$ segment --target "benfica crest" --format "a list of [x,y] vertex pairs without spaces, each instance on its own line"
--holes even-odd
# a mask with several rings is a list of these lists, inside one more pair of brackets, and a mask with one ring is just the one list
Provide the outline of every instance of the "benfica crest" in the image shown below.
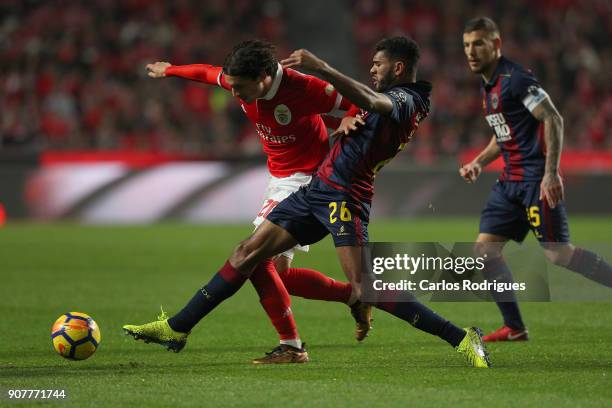
[[290,123],[291,121],[291,112],[287,106],[283,104],[280,104],[275,107],[274,111],[274,115],[277,122],[282,125],[286,125]]

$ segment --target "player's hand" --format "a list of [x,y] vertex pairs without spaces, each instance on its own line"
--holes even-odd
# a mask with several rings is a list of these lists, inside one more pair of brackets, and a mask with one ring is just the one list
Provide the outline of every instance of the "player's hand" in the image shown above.
[[540,186],[540,200],[546,199],[550,208],[555,208],[558,203],[564,199],[564,188],[562,180],[558,173],[545,173]]
[[167,68],[172,65],[168,62],[159,62],[159,61],[152,64],[147,64],[146,67],[148,76],[152,78],[161,78],[166,76],[165,72]]
[[359,114],[354,117],[350,116],[345,117],[341,120],[341,124],[339,126],[329,137],[335,137],[342,134],[347,135],[351,131],[357,130],[359,126],[365,125],[365,121],[363,119],[362,115]]
[[295,51],[287,58],[282,60],[280,64],[284,67],[300,67],[309,71],[318,72],[324,68],[326,64],[325,62],[306,49],[300,49]]
[[481,173],[483,167],[479,163],[475,162],[471,162],[471,163],[464,165],[459,169],[459,173],[461,177],[465,179],[469,183],[474,183]]

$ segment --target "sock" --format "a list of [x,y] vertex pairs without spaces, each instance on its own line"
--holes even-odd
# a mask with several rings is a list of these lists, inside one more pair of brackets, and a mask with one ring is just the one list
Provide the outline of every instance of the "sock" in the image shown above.
[[224,300],[230,297],[240,289],[247,278],[243,275],[232,266],[228,260],[220,270],[212,278],[204,287],[197,291],[193,297],[181,311],[167,321],[171,328],[176,331],[187,333],[204,317],[214,309],[219,304]]
[[289,344],[297,348],[301,348],[301,343],[294,318],[290,307],[291,304],[289,295],[271,259],[266,259],[259,264],[255,269],[250,279],[258,294],[262,305],[279,335],[282,344]]
[[608,287],[612,287],[612,266],[595,253],[582,248],[576,247],[567,268],[584,276],[589,279],[604,285]]
[[413,326],[421,330],[441,338],[449,343],[452,347],[457,347],[465,336],[466,332],[440,316],[424,305],[416,301],[409,302],[380,302],[376,304],[376,307],[389,313],[409,323]]
[[315,270],[302,268],[290,268],[279,276],[282,280],[290,295],[304,297],[302,298],[339,302],[347,304],[354,303],[355,299],[351,302],[352,287],[349,283],[337,281]]
[[[501,293],[492,290],[490,292],[498,307],[503,317],[505,325],[515,330],[524,330],[525,326],[522,318],[516,297],[513,291]],[[503,257],[490,258],[485,264],[483,273],[487,280],[496,280],[499,282],[507,282],[512,283],[513,281],[511,273]]]
[[291,346],[295,348],[300,349],[302,348],[302,343],[300,339],[298,338],[299,339],[289,340],[280,340],[280,344],[283,344]]

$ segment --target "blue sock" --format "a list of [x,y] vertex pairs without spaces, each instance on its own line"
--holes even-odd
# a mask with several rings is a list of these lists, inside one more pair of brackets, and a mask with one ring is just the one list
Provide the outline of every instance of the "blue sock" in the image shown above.
[[228,261],[221,269],[205,286],[198,291],[181,311],[168,320],[170,327],[175,331],[187,333],[204,317],[214,309],[217,305],[237,292],[246,280],[246,278],[233,268]]
[[584,276],[589,279],[604,285],[608,287],[612,287],[612,266],[596,254],[585,249],[576,247],[567,268]]
[[423,304],[415,300],[410,302],[379,302],[375,306],[409,323],[413,326],[421,330],[441,338],[446,341],[454,347],[457,347],[466,334],[466,332],[440,316]]
[[[515,330],[524,330],[525,328],[516,297],[513,291],[501,293],[494,290],[490,292],[495,301],[503,317],[505,325]],[[496,280],[499,282],[507,282],[512,283],[513,281],[511,273],[502,256],[497,258],[489,259],[485,264],[485,268],[483,272],[484,276],[489,280]]]

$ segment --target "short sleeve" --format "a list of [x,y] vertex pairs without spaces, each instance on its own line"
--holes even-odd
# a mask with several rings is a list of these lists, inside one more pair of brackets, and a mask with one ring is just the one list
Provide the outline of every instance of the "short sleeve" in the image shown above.
[[531,112],[537,106],[545,99],[549,97],[545,90],[543,89],[538,81],[530,71],[525,71],[521,70],[513,73],[510,83],[513,96],[520,100],[525,107]]
[[343,103],[343,98],[331,84],[316,77],[312,76],[306,76],[307,80],[305,91],[304,99],[307,103],[306,109],[310,114],[325,113],[329,113],[338,110]]
[[396,88],[384,93],[393,103],[393,109],[389,115],[395,122],[402,123],[408,121],[413,115],[415,111],[414,97],[404,90]]

